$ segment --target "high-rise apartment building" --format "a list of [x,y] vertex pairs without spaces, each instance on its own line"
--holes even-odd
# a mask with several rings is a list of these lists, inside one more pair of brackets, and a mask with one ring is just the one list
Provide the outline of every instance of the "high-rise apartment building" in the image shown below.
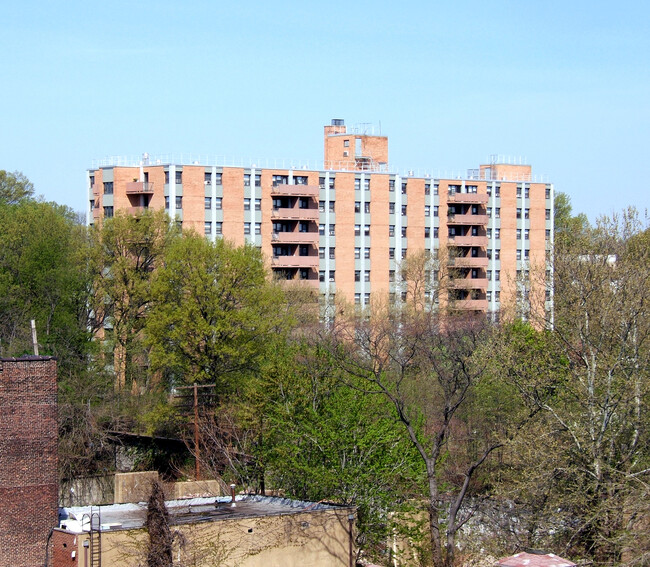
[[[318,289],[325,298],[341,297],[363,306],[373,297],[386,297],[396,301],[406,300],[409,293],[419,293],[424,302],[444,304],[460,310],[497,312],[505,305],[519,305],[524,316],[532,304],[549,309],[552,295],[548,280],[547,253],[553,241],[553,185],[533,180],[531,166],[502,163],[497,159],[454,179],[398,174],[388,164],[388,139],[367,129],[348,129],[342,120],[333,120],[324,131],[324,159],[323,168],[235,166],[150,158],[147,154],[132,163],[122,159],[108,160],[88,171],[89,223],[95,223],[121,209],[133,212],[162,207],[185,229],[193,229],[211,239],[225,238],[238,245],[246,242],[259,247],[269,259],[270,268],[281,278],[302,280]],[[424,285],[413,286],[410,259],[417,259]]]

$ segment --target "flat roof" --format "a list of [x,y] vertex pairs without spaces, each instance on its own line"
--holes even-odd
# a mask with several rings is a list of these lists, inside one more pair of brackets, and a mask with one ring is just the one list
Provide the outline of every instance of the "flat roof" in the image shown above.
[[[316,511],[353,508],[324,502],[315,503],[283,498],[252,495],[237,495],[234,508],[230,497],[193,498],[167,501],[166,504],[172,525],[188,524],[201,522],[302,513]],[[100,531],[138,529],[143,527],[146,520],[147,508],[146,502],[97,506],[66,507],[59,509],[59,527],[73,533],[89,532],[91,514],[99,514],[93,517],[93,529],[100,525]]]

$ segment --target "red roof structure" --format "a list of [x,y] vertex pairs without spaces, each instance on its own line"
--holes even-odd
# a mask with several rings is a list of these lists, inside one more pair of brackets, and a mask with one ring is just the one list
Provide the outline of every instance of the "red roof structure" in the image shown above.
[[552,553],[544,554],[522,552],[499,560],[497,564],[502,567],[575,567],[576,564],[566,559],[560,557]]

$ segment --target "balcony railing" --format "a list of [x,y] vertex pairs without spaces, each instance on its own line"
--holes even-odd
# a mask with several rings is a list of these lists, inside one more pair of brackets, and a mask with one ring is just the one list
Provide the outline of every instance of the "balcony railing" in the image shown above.
[[272,232],[272,241],[275,243],[316,243],[319,239],[319,232]]
[[447,219],[447,224],[454,225],[487,225],[488,221],[488,215],[460,214],[450,214]]
[[317,268],[319,263],[319,257],[316,255],[311,256],[289,255],[284,256],[273,256],[271,259],[271,266],[274,268]]
[[320,213],[317,208],[310,209],[295,207],[288,208],[280,207],[272,209],[271,215],[272,219],[299,220],[309,220],[318,221]]
[[450,245],[461,246],[465,246],[486,247],[488,243],[488,239],[487,236],[478,236],[466,235],[462,236],[456,235],[454,236],[449,236],[448,239]]
[[153,182],[141,182],[136,181],[132,182],[126,182],[126,194],[149,194],[153,193]]
[[317,198],[319,194],[319,185],[311,185],[297,184],[295,185],[283,184],[275,185],[271,188],[271,196],[304,196]]
[[455,192],[453,193],[449,193],[447,200],[450,203],[457,203],[480,204],[486,204],[488,201],[488,194],[468,193],[459,193]]
[[463,310],[487,311],[488,304],[487,299],[466,299],[464,300],[458,300],[454,301],[451,305],[452,309]]
[[488,284],[488,280],[485,278],[456,278],[451,280],[451,287],[457,289],[479,289],[483,290],[487,289]]
[[487,267],[488,263],[488,259],[485,255],[484,257],[462,257],[450,258],[449,265],[455,267],[461,268],[468,267]]

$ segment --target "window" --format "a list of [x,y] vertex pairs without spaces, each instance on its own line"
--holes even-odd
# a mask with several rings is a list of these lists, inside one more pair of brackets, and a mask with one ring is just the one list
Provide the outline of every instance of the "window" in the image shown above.
[[519,240],[521,239],[522,231],[521,229],[516,229],[516,239]]
[[215,176],[215,184],[218,185],[222,185],[222,173],[216,173]]
[[335,272],[334,270],[330,270],[329,273],[329,282],[334,282],[335,280]]
[[215,209],[217,210],[221,210],[222,208],[222,197],[217,197],[215,200]]
[[550,240],[551,232],[551,230],[550,229],[546,229],[545,232],[545,240]]
[[434,195],[438,195],[439,193],[439,186],[440,185],[436,184],[434,186]]
[[529,229],[525,229],[524,232],[524,238],[525,240],[529,240],[530,238],[530,233]]
[[500,207],[496,207],[495,210],[495,218],[500,218]]
[[[361,294],[359,293],[355,293],[354,300],[355,304],[360,305],[361,301]],[[354,280],[357,281],[359,280]]]
[[495,270],[495,281],[500,281],[500,270]]
[[524,213],[524,217],[525,219],[529,219],[530,217],[530,210],[529,208],[525,208]]
[[364,236],[370,236],[370,225],[364,225]]
[[395,225],[389,225],[389,237],[394,237],[395,235]]
[[329,201],[329,212],[334,213],[335,211],[335,201]]
[[294,175],[293,180],[294,185],[307,185],[308,183],[308,177],[306,176],[295,176]]
[[495,196],[498,197],[500,196],[500,186],[497,185],[495,189]]
[[424,210],[424,215],[425,217],[429,217],[430,215],[430,207],[429,205],[425,205]]
[[433,236],[434,238],[438,238],[439,236],[439,229],[438,227],[434,227],[433,230]]
[[494,256],[495,260],[499,260],[500,258],[500,250],[498,247],[494,252]]
[[402,249],[401,254],[402,259],[405,259],[407,256],[407,249],[405,248],[406,249]]
[[545,191],[545,197],[546,199],[550,199],[551,195],[551,190],[550,188],[546,188]]
[[320,270],[319,273],[319,280],[320,282],[324,282],[325,280],[325,272],[324,270]]
[[425,183],[425,186],[424,191],[425,195],[430,195],[430,183]]
[[389,214],[394,214],[395,212],[395,203],[391,203],[393,202],[389,203]]
[[369,270],[365,270],[364,273],[364,282],[370,282],[370,272]]
[[89,178],[90,187],[93,188],[95,184],[95,179],[94,175],[90,175]]
[[361,182],[360,178],[355,178],[355,181],[354,186],[355,190],[360,190],[361,188]]
[[492,292],[488,290],[486,293],[486,298],[488,302],[491,302],[492,298]]
[[488,196],[491,196],[492,194],[492,189],[491,185],[488,184],[486,187],[486,191]]
[[369,191],[370,189],[370,180],[369,178],[365,178],[364,181],[364,189],[365,191]]
[[91,200],[90,199],[89,204],[90,209],[94,209],[96,206],[95,200]]
[[251,202],[250,198],[244,198],[244,210],[250,210],[250,206]]
[[498,291],[495,291],[495,300],[496,302],[500,302],[500,291],[496,290]]
[[335,178],[331,176],[330,175],[329,182],[329,189],[331,190],[335,189]]
[[251,174],[244,174],[244,186],[250,186],[251,176]]
[[524,257],[525,259],[529,259],[530,251],[531,250],[527,249],[525,250],[524,251]]
[[207,220],[204,224],[204,231],[205,235],[211,235],[212,227],[212,223],[208,221]]
[[370,300],[370,293],[365,293],[364,296],[364,304],[369,304]]
[[256,198],[254,202],[255,209],[256,211],[260,211],[261,209],[261,200],[260,198]]
[[257,235],[261,235],[261,223],[255,223],[255,234]]
[[325,235],[325,225],[323,224],[319,224],[319,235]]
[[260,187],[261,185],[261,174],[255,174],[255,185],[256,187]]
[[530,190],[527,186],[525,189],[525,193],[524,195],[527,200],[530,196]]
[[113,206],[105,206],[104,208],[103,206],[104,218],[112,218],[114,215],[114,210]]
[[491,228],[487,228],[486,233],[487,238],[490,239],[492,238],[492,230]]
[[298,202],[299,208],[302,209],[308,209],[310,204],[310,200],[307,198],[301,197]]
[[517,208],[516,211],[516,217],[517,219],[521,219],[522,214],[522,210],[521,208]]
[[309,232],[309,221],[300,221],[298,226],[300,234],[301,233]]
[[355,201],[354,212],[356,213],[360,213],[361,207],[361,202],[359,201]]
[[522,252],[521,249],[517,249],[516,254],[516,260],[521,260],[522,256]]
[[325,210],[325,201],[321,201],[323,200],[319,201],[319,212],[324,212]]
[[355,274],[354,279],[355,282],[360,282],[361,280],[361,276],[360,278],[361,273],[360,270],[355,270]]
[[320,189],[324,189],[325,187],[325,177],[319,177],[319,185]]
[[407,194],[407,182],[402,182],[401,189],[401,193],[403,194]]
[[394,191],[395,189],[395,181],[394,179],[390,179],[389,182],[389,191]]
[[517,186],[516,191],[516,196],[521,198],[522,190],[521,186]]
[[494,230],[495,238],[498,239],[500,238],[500,228],[495,228]]
[[345,139],[343,143],[344,148],[345,147],[349,147],[349,139]]
[[550,220],[551,218],[551,209],[545,209],[545,218],[546,220]]
[[211,185],[212,181],[211,174],[212,173],[206,172],[204,174],[204,184],[207,185]]
[[104,194],[113,194],[114,185],[113,182],[104,182],[103,184]]
[[175,183],[178,184],[182,184],[182,171],[177,170],[176,172],[175,170]]
[[320,259],[324,259],[325,257],[325,247],[319,247],[319,257]]
[[354,224],[354,232],[355,236],[360,236],[361,232],[361,225],[356,224],[355,226]]
[[205,209],[210,210],[212,206],[212,198],[210,197],[205,197],[205,204],[204,202]]
[[365,202],[364,205],[364,213],[369,214],[370,214],[370,202]]
[[216,222],[215,225],[215,234],[220,235],[222,234],[222,222]]
[[361,251],[360,247],[355,247],[354,251],[354,255],[355,259],[360,259],[361,253]]
[[249,222],[245,222],[244,225],[244,234],[246,235],[250,235],[251,227],[251,223]]
[[406,216],[407,214],[407,205],[402,205],[401,210],[401,214],[402,216]]
[[335,236],[335,224],[329,224],[329,235],[331,236]]
[[335,259],[335,247],[330,247],[329,250],[329,259]]
[[492,207],[487,207],[486,212],[488,217],[491,217],[492,215]]
[[178,209],[182,209],[182,196],[176,196],[175,201],[175,208]]
[[395,257],[395,248],[389,248],[389,259],[394,259]]
[[424,230],[424,237],[426,238],[430,238],[430,227],[425,227]]
[[272,178],[272,182],[273,186],[288,184],[288,176],[286,175],[273,175]]
[[407,227],[403,226],[401,229],[401,235],[404,239],[407,235]]
[[395,270],[389,270],[389,282],[391,282],[391,283],[395,281]]
[[164,174],[164,183],[167,184],[169,183],[169,171],[165,171]]
[[369,259],[370,257],[370,248],[366,247],[364,249],[364,257],[365,259]]
[[439,215],[439,208],[436,204],[436,206],[434,206],[433,211],[434,214],[433,215],[434,217],[438,217]]
[[486,274],[487,276],[487,280],[490,281],[492,280],[492,270],[487,270]]

